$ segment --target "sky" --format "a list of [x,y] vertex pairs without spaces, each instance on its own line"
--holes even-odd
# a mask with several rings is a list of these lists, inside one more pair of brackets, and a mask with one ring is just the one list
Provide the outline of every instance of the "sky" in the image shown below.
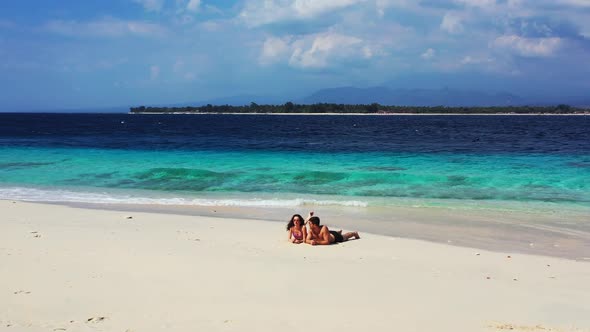
[[274,96],[285,101],[301,98],[319,89],[348,86],[361,87],[384,86],[395,88],[449,88],[508,92],[523,96],[586,96],[590,90],[590,0],[192,0],[20,0],[16,1],[0,1],[0,112],[47,109],[179,104],[239,95]]

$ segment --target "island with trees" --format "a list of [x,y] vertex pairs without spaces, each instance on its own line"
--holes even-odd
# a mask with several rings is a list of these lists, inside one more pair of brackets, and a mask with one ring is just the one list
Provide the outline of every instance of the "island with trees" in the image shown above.
[[427,106],[395,106],[381,105],[377,103],[367,104],[338,104],[332,103],[298,104],[290,102],[281,105],[259,104],[253,102],[249,105],[240,106],[224,105],[212,105],[176,107],[150,107],[142,106],[130,108],[130,114],[216,114],[220,113],[241,114],[466,114],[545,114],[549,115],[572,114],[590,115],[590,109],[575,107],[563,104],[552,106],[511,106],[467,107]]

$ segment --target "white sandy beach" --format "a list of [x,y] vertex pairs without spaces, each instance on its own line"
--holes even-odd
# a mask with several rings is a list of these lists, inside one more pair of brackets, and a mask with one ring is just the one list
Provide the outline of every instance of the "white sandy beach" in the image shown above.
[[0,331],[347,331],[590,331],[590,263],[551,257],[495,252],[364,233],[361,240],[323,247],[289,244],[282,224],[265,221],[87,209],[45,204],[0,201]]

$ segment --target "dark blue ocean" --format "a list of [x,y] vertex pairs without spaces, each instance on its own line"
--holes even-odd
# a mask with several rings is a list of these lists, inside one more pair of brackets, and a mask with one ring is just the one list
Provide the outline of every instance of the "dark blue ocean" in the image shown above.
[[78,202],[193,205],[278,206],[285,207],[307,205],[379,206],[413,204],[477,203],[487,201],[510,204],[519,202],[563,204],[582,208],[590,204],[590,116],[460,116],[248,115],[142,115],[120,114],[22,114],[0,113],[0,199]]

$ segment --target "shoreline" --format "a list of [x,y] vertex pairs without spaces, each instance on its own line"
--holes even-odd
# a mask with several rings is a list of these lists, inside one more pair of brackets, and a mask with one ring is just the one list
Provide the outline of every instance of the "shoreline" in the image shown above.
[[[361,234],[361,239],[330,246],[294,245],[286,241],[284,225],[267,221],[89,209],[47,204],[0,201],[2,212],[0,239],[0,326],[7,331],[91,330],[96,331],[211,331],[246,330],[296,332],[308,326],[307,317],[329,317],[313,321],[315,328],[324,330],[357,331],[361,329],[387,330],[391,329],[444,332],[502,331],[509,329],[518,332],[530,331],[589,332],[590,288],[585,286],[590,275],[590,264],[552,257],[486,251],[387,236]],[[296,312],[301,319],[292,317],[288,312]]]
[[[368,207],[318,206],[312,208],[329,228],[354,230],[375,235],[419,240],[467,248],[486,250],[497,252],[508,252],[564,258],[576,261],[590,261],[590,225],[587,221],[590,214],[576,210],[568,211],[549,209],[542,211],[520,211],[500,209],[459,209],[451,207],[416,207],[408,206],[386,207]],[[161,215],[178,215],[196,217],[241,219],[245,221],[263,221],[284,226],[291,215],[297,213],[305,215],[308,207],[255,207],[233,206],[188,206],[145,204],[117,204],[66,202],[31,202],[35,204],[46,204],[107,211],[115,211],[139,213],[153,213]]]
[[[445,207],[379,207],[375,208],[355,207],[339,207],[317,206],[314,210],[321,220],[332,229],[349,229],[381,236],[419,240],[460,247],[498,252],[510,252],[564,258],[576,261],[590,261],[590,224],[575,225],[581,227],[562,227],[566,223],[583,223],[590,214],[576,212],[572,214],[547,210],[543,213],[517,211],[491,210],[461,210]],[[296,212],[305,216],[307,212],[304,207],[291,208],[249,207],[194,206],[120,205],[116,207],[109,205],[93,204],[79,205],[73,203],[73,207],[92,207],[99,209],[116,209],[121,211],[157,213],[162,214],[177,214],[200,217],[227,218],[271,222],[284,226],[288,218]]]
[[147,115],[153,114],[156,115],[167,115],[165,114],[174,115],[282,115],[280,116],[289,115],[319,115],[323,116],[332,115],[336,116],[340,115],[363,116],[402,116],[406,115],[411,116],[426,116],[430,115],[435,116],[460,116],[464,115],[475,116],[590,116],[590,112],[582,113],[566,113],[562,114],[544,113],[529,113],[525,114],[521,113],[248,113],[226,112],[219,112],[213,113],[209,112],[128,112],[124,114]]

